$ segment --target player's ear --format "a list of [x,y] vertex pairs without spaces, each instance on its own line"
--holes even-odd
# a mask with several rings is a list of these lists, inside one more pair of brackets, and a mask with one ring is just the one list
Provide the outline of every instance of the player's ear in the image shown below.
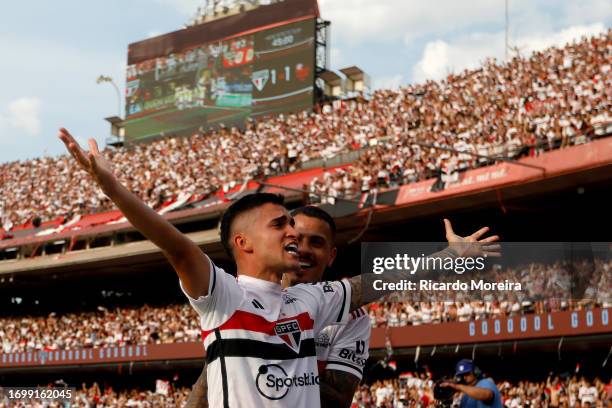
[[234,235],[233,240],[234,245],[237,250],[243,252],[252,253],[253,251],[253,242],[246,234],[242,233],[239,233]]
[[330,252],[330,257],[328,263],[327,261],[327,266],[328,268],[332,266],[332,265],[335,260],[337,253],[337,248],[335,247],[333,247]]

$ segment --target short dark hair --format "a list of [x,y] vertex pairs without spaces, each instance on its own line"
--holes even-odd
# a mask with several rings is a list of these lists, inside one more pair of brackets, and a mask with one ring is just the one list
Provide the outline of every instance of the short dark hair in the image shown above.
[[279,194],[265,193],[255,193],[246,195],[231,204],[225,211],[222,216],[221,221],[220,234],[221,242],[225,250],[232,259],[234,259],[232,249],[230,233],[233,222],[239,215],[268,203],[276,204],[282,206],[284,205],[284,196]]
[[317,206],[307,205],[293,210],[291,213],[293,217],[301,214],[310,217],[316,218],[326,222],[329,226],[332,233],[332,239],[335,240],[336,232],[336,226],[335,222],[333,218],[329,213]]

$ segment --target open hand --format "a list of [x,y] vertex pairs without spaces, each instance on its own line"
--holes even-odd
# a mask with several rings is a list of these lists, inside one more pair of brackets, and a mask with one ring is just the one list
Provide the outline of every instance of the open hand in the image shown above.
[[451,223],[448,219],[444,219],[446,238],[449,244],[449,247],[455,251],[461,257],[467,257],[490,256],[497,257],[501,256],[501,248],[499,244],[495,244],[499,239],[499,235],[495,235],[481,239],[481,237],[489,231],[489,227],[483,227],[471,235],[464,237],[459,236],[453,231]]
[[70,154],[74,157],[81,168],[90,174],[101,188],[105,191],[111,186],[115,179],[110,164],[103,156],[100,152],[96,141],[92,137],[88,141],[90,151],[88,152],[83,150],[75,139],[65,128],[60,128],[58,136],[64,143]]

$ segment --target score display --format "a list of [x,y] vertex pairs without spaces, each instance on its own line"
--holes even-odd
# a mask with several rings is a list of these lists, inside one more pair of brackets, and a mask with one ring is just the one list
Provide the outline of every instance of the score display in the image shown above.
[[308,19],[200,45],[161,57],[151,59],[127,66],[125,133],[128,141],[142,140],[162,134],[170,135],[220,124],[241,125],[247,118],[280,113],[301,111],[312,107],[314,95],[314,69],[315,19]]

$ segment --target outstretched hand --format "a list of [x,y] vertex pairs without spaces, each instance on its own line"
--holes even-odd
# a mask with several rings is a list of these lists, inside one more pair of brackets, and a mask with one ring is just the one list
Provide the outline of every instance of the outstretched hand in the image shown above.
[[65,128],[61,128],[58,135],[65,145],[70,154],[73,156],[82,169],[88,172],[102,189],[106,191],[115,179],[110,164],[103,156],[100,152],[96,141],[92,137],[88,141],[90,152],[83,150],[75,139]]
[[495,235],[484,238],[481,238],[489,231],[489,227],[484,227],[466,237],[462,237],[458,235],[453,231],[451,223],[448,219],[444,219],[446,238],[449,244],[449,247],[455,251],[459,256],[464,257],[490,256],[497,257],[501,256],[501,248],[499,244],[495,244],[499,239],[499,235]]

